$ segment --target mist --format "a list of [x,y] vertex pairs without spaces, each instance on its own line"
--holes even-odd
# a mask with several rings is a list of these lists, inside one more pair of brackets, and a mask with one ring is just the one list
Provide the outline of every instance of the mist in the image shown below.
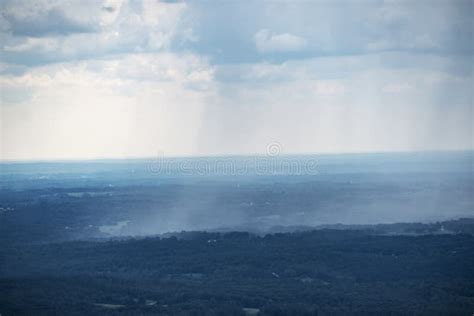
[[[236,230],[265,232],[277,226],[303,226],[312,227],[338,223],[352,225],[410,222],[428,223],[472,216],[473,202],[470,191],[473,185],[472,162],[472,152],[455,152],[451,153],[410,153],[392,154],[297,156],[261,157],[204,158],[199,162],[192,163],[188,158],[187,170],[177,171],[169,180],[173,184],[160,184],[160,195],[170,194],[169,200],[157,199],[147,207],[152,214],[146,215],[136,209],[130,212],[130,223],[121,233],[125,235],[142,235],[178,231],[189,231],[204,230],[219,231]],[[211,167],[225,160],[227,165],[219,165],[215,170]],[[228,170],[222,166],[233,166]]]
[[[360,154],[281,155],[279,144],[270,145],[267,154],[258,156],[221,156],[193,158],[173,158],[93,161],[87,162],[13,163],[4,165],[2,172],[5,206],[13,203],[15,195],[28,197],[27,208],[9,212],[9,219],[21,218],[25,225],[33,225],[38,215],[51,219],[50,230],[66,238],[106,238],[124,236],[145,236],[184,231],[226,231],[233,230],[266,232],[278,227],[303,227],[312,228],[329,224],[363,225],[370,224],[410,222],[430,223],[472,216],[473,202],[471,191],[474,183],[472,169],[473,153],[469,151]],[[53,215],[61,209],[63,213],[72,212],[73,216],[64,218]]]

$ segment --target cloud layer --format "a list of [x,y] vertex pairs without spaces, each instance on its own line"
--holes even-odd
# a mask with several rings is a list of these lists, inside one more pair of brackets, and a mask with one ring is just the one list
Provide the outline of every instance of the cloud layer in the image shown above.
[[473,149],[472,127],[473,35],[472,1],[387,2],[250,2],[246,3],[226,2],[211,5],[205,2],[113,1],[52,1],[3,1],[0,19],[2,54],[0,68],[1,102],[2,159],[94,158],[103,157],[152,156],[161,151],[168,155],[244,154],[265,153],[267,143],[278,141],[283,147],[283,153],[463,149]]

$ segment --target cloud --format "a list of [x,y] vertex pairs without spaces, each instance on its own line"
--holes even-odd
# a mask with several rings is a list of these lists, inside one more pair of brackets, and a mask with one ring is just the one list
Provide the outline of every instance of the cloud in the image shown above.
[[140,53],[123,55],[118,57],[99,60],[88,60],[77,62],[61,63],[34,68],[21,75],[0,75],[0,84],[5,91],[11,88],[30,88],[34,90],[53,88],[58,90],[68,87],[105,87],[117,89],[117,94],[122,93],[119,89],[129,85],[149,84],[159,86],[160,84],[171,83],[185,88],[197,84],[203,85],[212,83],[214,76],[214,70],[206,59],[192,54],[174,54],[162,52],[164,53]]
[[120,56],[103,60],[92,60],[54,64],[33,68],[20,75],[0,75],[2,118],[2,159],[50,159],[144,156],[154,156],[159,149],[168,154],[187,154],[196,141],[195,133],[200,123],[200,112],[205,105],[209,94],[213,92],[213,67],[209,65],[206,59],[196,55],[163,53],[145,54],[140,53]]
[[[215,63],[257,63],[263,61],[281,62],[297,59],[303,59],[321,56],[336,56],[359,55],[394,51],[410,53],[453,54],[473,54],[473,41],[472,14],[474,2],[467,0],[461,0],[453,2],[434,0],[433,2],[421,1],[347,1],[334,5],[327,1],[304,1],[295,3],[290,1],[234,2],[224,2],[218,5],[212,5],[205,1],[194,1],[187,3],[194,23],[193,28],[201,41],[189,45],[196,52],[208,55]],[[293,35],[305,40],[306,44],[303,49],[291,51],[274,51],[262,53],[265,49],[265,43],[270,44],[270,37],[283,34]],[[256,46],[256,33],[265,29],[260,35],[260,51]]]
[[[4,62],[28,65],[39,65],[47,63],[69,61],[81,59],[100,58],[109,55],[143,52],[155,52],[170,49],[174,44],[196,39],[191,28],[183,18],[188,6],[183,3],[165,3],[157,1],[127,2],[117,1],[91,1],[81,2],[73,1],[67,5],[61,2],[45,1],[43,6],[33,6],[29,7],[21,2],[12,4],[2,15],[5,25],[2,36],[3,42],[3,51],[2,58]],[[77,24],[81,27],[71,27]]]
[[295,52],[302,51],[307,45],[307,41],[303,38],[289,33],[275,34],[271,33],[269,30],[263,29],[256,33],[254,37],[255,43],[257,50],[261,53],[284,52]]
[[335,81],[318,81],[314,83],[314,90],[317,92],[315,93],[331,95],[345,93],[346,89],[345,85],[339,82]]
[[[49,158],[81,158],[139,156],[154,156],[159,149],[167,155],[197,154],[264,153],[268,143],[277,140],[287,153],[443,149],[469,148],[471,140],[470,92],[473,76],[449,71],[451,61],[448,57],[426,58],[422,56],[390,53],[360,57],[328,57],[299,60],[277,64],[266,63],[243,65],[212,65],[208,59],[198,55],[164,52],[128,54],[105,59],[63,63],[34,68],[21,75],[1,75],[0,81],[4,94],[2,98],[2,140],[4,159]],[[241,80],[221,80],[222,72]],[[397,68],[391,64],[397,59]],[[397,93],[396,99],[388,93]],[[422,68],[410,67],[415,63]],[[443,135],[443,130],[453,131]],[[411,86],[417,89],[404,89]]]
[[[276,140],[281,143],[286,153],[418,150],[459,149],[471,147],[471,130],[472,108],[470,97],[470,86],[473,81],[472,73],[468,75],[453,70],[470,64],[470,60],[460,61],[455,68],[451,57],[400,53],[386,53],[358,56],[331,56],[289,61],[280,64],[264,62],[257,64],[233,65],[220,65],[216,71],[218,79],[216,93],[209,101],[205,111],[199,137],[199,151],[207,153],[262,153],[265,145]],[[454,131],[447,135],[443,130]]]
[[46,35],[66,35],[76,33],[82,33],[99,31],[96,24],[98,17],[91,1],[85,1],[82,5],[76,2],[66,2],[62,3],[55,1],[12,1],[6,0],[2,5],[3,9],[1,15],[5,25],[5,29],[14,36],[40,37]]
[[59,47],[59,41],[55,38],[26,38],[26,40],[22,42],[17,44],[7,45],[4,46],[4,51],[9,52],[18,53],[31,51],[42,52],[49,52],[57,50]]
[[442,1],[434,1],[431,5],[426,2],[385,1],[371,8],[364,23],[370,35],[365,42],[366,50],[376,52],[394,50],[413,52],[452,53],[473,54],[473,45],[467,45],[467,42],[472,42],[473,37],[472,18],[469,14],[474,9],[472,1],[461,0],[454,3]]
[[411,84],[403,83],[390,83],[382,87],[382,91],[388,93],[398,93],[407,92],[413,90],[414,88]]
[[264,153],[269,142],[279,141],[287,153],[310,152],[472,148],[472,16],[472,1],[444,2],[347,2],[343,6],[320,2],[221,2],[213,4],[204,1],[178,2],[110,0],[102,1],[53,0],[23,1],[3,0],[0,16],[2,47],[0,64],[2,149],[4,158],[72,158],[110,156],[150,156],[160,149],[169,155],[192,154]]
[[123,2],[122,0],[106,0],[103,4],[101,10],[102,8],[100,24],[103,27],[113,24],[116,20],[120,13]]

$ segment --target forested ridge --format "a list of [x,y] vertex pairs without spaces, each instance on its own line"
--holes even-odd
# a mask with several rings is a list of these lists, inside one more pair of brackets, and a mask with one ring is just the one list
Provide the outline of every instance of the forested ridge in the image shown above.
[[471,315],[474,307],[474,236],[466,234],[434,234],[414,236],[383,236],[368,230],[318,230],[303,232],[270,234],[263,236],[240,232],[222,233],[188,232],[165,238],[156,237],[107,241],[77,241],[46,244],[5,246],[1,251],[2,258],[0,308],[1,315],[82,314],[142,315],[147,314],[178,315],[333,315]]

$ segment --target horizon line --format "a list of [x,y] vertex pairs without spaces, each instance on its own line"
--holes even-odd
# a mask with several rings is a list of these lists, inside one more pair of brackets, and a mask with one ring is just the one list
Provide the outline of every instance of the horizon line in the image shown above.
[[0,164],[43,163],[67,163],[90,162],[107,162],[131,160],[140,160],[161,159],[159,158],[170,159],[197,158],[220,158],[243,157],[256,157],[267,156],[275,158],[281,157],[302,156],[313,156],[318,155],[322,156],[341,155],[359,155],[396,154],[411,154],[434,153],[451,153],[474,152],[474,148],[470,149],[434,149],[420,150],[370,151],[359,151],[337,152],[319,152],[283,153],[273,156],[268,155],[268,153],[230,154],[223,154],[183,155],[172,155],[168,156],[164,155],[150,156],[138,156],[116,157],[69,158],[50,158],[28,159],[4,159],[0,158]]

